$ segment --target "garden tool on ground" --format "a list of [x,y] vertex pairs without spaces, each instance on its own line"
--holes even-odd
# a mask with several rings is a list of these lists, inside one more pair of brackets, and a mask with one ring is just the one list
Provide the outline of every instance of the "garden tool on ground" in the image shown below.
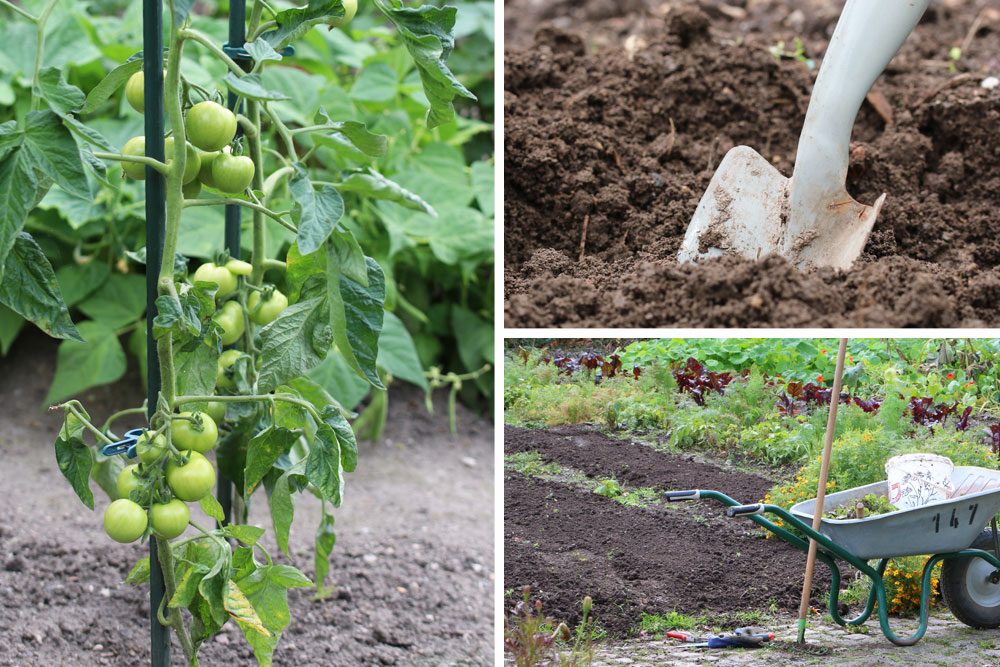
[[755,260],[770,255],[781,255],[800,268],[828,266],[846,270],[862,252],[886,197],[883,193],[871,207],[855,201],[846,191],[850,139],[854,121],[867,92],[922,16],[929,0],[847,0],[825,55],[810,100],[799,141],[792,178],[786,178],[763,157],[747,145],[735,147],[726,154],[704,194],[689,225],[677,259],[682,263],[732,253]]

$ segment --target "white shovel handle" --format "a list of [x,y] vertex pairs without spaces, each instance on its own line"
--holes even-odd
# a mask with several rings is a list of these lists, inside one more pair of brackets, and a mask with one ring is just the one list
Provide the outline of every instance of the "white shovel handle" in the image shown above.
[[[815,202],[817,197],[837,197],[845,193],[845,184],[849,160],[849,143],[856,116],[870,88],[917,23],[928,5],[928,0],[847,0],[823,60],[811,97],[798,146],[792,182],[793,207],[800,197]],[[790,234],[797,236],[803,229],[789,229]],[[791,221],[808,226],[808,220]]]

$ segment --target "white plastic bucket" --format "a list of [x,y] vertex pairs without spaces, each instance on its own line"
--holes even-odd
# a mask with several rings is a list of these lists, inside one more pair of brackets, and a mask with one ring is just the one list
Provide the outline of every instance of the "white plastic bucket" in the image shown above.
[[926,453],[903,454],[890,458],[884,465],[888,477],[889,501],[901,510],[910,509],[949,498],[953,491],[952,481],[953,463],[948,457]]

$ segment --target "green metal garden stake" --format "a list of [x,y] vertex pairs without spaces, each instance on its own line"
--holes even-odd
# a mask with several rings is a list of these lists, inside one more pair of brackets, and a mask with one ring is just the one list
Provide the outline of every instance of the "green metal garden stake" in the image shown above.
[[[145,182],[146,244],[147,332],[147,411],[150,418],[156,412],[161,383],[156,341],[153,336],[153,321],[156,316],[155,301],[158,295],[158,276],[162,258],[165,229],[165,177],[159,172],[147,165]],[[143,0],[143,60],[144,78],[146,155],[164,162],[163,29],[161,0]],[[150,572],[150,642],[152,667],[170,667],[170,630],[159,622],[157,615],[165,590],[155,539],[149,539]]]

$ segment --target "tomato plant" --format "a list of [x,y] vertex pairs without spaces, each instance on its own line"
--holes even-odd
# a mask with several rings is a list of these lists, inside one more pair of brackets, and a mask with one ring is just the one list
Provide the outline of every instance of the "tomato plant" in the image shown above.
[[[148,432],[140,436],[137,440],[137,455],[140,461],[144,464],[150,465],[159,460],[166,447],[166,438],[161,434],[157,434],[151,438]],[[128,494],[122,494],[124,497]]]
[[[128,581],[142,584],[159,565],[164,573],[165,605],[154,612],[174,632],[189,664],[196,664],[198,647],[230,621],[238,624],[261,664],[268,664],[288,620],[287,588],[314,586],[324,596],[335,535],[332,512],[343,499],[344,476],[358,465],[351,410],[371,392],[384,424],[387,378],[399,378],[427,388],[424,367],[432,362],[481,365],[492,346],[492,130],[468,85],[490,93],[489,76],[454,73],[446,62],[455,49],[456,9],[379,0],[361,4],[335,0],[289,9],[257,1],[248,7],[244,51],[222,49],[203,3],[165,0],[165,60],[127,45],[129,13],[86,33],[122,41],[77,68],[41,65],[48,52],[40,43],[35,61],[13,79],[0,72],[0,87],[26,82],[24,101],[7,112],[0,94],[0,191],[11,194],[0,209],[0,347],[4,353],[25,320],[64,340],[48,402],[60,405],[66,416],[54,449],[62,472],[86,507],[93,509],[92,479],[113,498],[105,524],[112,539],[154,541],[159,561],[139,560]],[[160,385],[143,408],[135,405],[96,424],[73,394],[124,373],[123,334],[142,366],[155,364]],[[278,547],[289,560],[293,500],[305,492],[320,500],[312,581],[293,565],[276,565],[259,540],[263,530],[246,524],[251,502],[268,503]],[[144,412],[154,439],[143,443],[141,463],[121,468],[138,437],[113,433],[117,418]],[[239,207],[246,219],[242,237],[221,250],[223,207]],[[198,527],[181,539],[185,502],[197,503],[219,525]],[[162,247],[144,235],[144,209],[163,203]],[[144,128],[132,108],[164,115],[169,136]],[[34,24],[42,38],[56,0],[41,0],[49,9],[13,17]],[[220,479],[233,486],[232,503],[223,508],[211,493]],[[467,35],[492,34],[479,7]],[[456,337],[464,344],[436,349],[431,339]],[[220,421],[211,439],[207,433],[209,404]],[[0,1],[0,31],[5,31],[11,3]],[[230,92],[241,101],[233,112],[220,104]],[[154,99],[162,66],[164,109]],[[143,201],[143,193],[157,193],[162,180],[163,202]],[[144,271],[155,291],[155,303],[147,303]],[[201,409],[203,432],[185,417]],[[109,59],[118,63],[102,77],[98,74]]]

